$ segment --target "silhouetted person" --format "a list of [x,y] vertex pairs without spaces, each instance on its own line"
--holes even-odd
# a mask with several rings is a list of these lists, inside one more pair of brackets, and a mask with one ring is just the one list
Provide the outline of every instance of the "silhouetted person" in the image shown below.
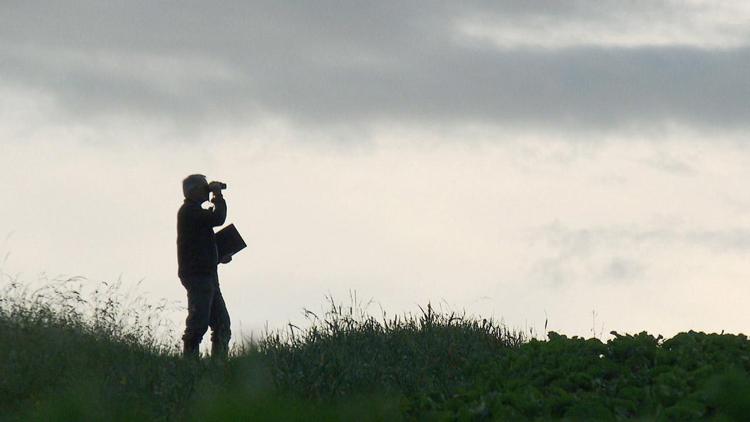
[[[222,225],[226,220],[227,207],[221,191],[223,185],[218,182],[208,183],[204,175],[194,174],[184,179],[182,185],[185,199],[177,214],[178,277],[187,291],[188,303],[188,314],[183,338],[183,356],[198,358],[201,341],[209,326],[212,331],[211,335],[212,347],[211,353],[213,357],[226,357],[231,334],[230,327],[230,319],[219,286],[217,267],[219,261],[213,227]],[[213,210],[201,208],[201,204],[209,199],[209,193],[213,193]],[[226,263],[230,261],[231,257],[221,262]]]

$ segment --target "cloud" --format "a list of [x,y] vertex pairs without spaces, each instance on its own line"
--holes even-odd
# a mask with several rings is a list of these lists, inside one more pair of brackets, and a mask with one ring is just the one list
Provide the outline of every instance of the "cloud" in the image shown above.
[[50,94],[61,110],[79,119],[107,114],[166,119],[185,124],[222,120],[246,124],[273,117],[306,126],[393,123],[421,125],[480,123],[512,128],[541,128],[571,131],[653,127],[675,123],[712,129],[745,128],[750,120],[746,99],[750,93],[748,33],[741,24],[750,11],[735,5],[710,6],[703,2],[638,2],[634,5],[615,1],[533,2],[402,2],[289,4],[274,2],[223,2],[221,7],[201,2],[130,2],[117,5],[82,1],[55,5],[25,2],[5,6],[0,21],[0,72],[3,83]]
[[583,255],[589,254],[606,246],[613,247],[623,247],[635,249],[651,246],[664,247],[678,244],[682,246],[703,248],[718,252],[733,252],[744,253],[750,251],[750,229],[745,227],[727,227],[719,229],[684,229],[664,227],[626,226],[613,225],[605,227],[571,228],[557,221],[542,227],[536,232],[535,237],[542,240],[552,247],[567,251],[568,254]]
[[570,0],[565,2],[555,1],[518,1],[488,2],[475,10],[464,13],[458,21],[458,27],[464,36],[489,42],[501,48],[536,47],[555,48],[591,45],[614,47],[677,46],[708,48],[729,48],[745,46],[750,38],[750,31],[744,23],[750,8],[745,2],[721,2],[698,0],[633,0],[625,2],[617,0]]
[[619,257],[615,257],[607,264],[601,278],[620,281],[633,279],[637,279],[643,276],[645,269],[643,264],[637,261],[631,259]]
[[578,280],[590,280],[598,282],[618,282],[642,280],[649,275],[649,269],[656,264],[673,265],[675,256],[688,256],[695,251],[706,259],[727,258],[733,256],[741,256],[750,252],[750,228],[728,226],[718,229],[707,229],[636,225],[632,226],[614,225],[597,227],[573,228],[556,221],[538,229],[531,234],[534,243],[544,245],[538,258],[532,265],[530,271],[532,279],[541,280],[556,286]]

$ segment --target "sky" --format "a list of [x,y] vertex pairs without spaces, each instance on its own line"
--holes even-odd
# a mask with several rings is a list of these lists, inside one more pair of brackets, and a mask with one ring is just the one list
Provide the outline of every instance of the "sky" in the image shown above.
[[80,276],[89,284],[117,280],[155,301],[165,299],[177,307],[163,315],[180,331],[185,315],[185,292],[176,275],[176,212],[182,202],[181,179],[196,172],[227,183],[228,217],[249,245],[218,273],[237,339],[304,320],[304,310],[325,311],[327,296],[347,305],[353,292],[373,315],[417,312],[425,304],[503,321],[508,327],[540,333],[547,329],[570,335],[608,337],[610,331],[672,335],[681,331],[748,332],[750,318],[746,304],[750,294],[750,197],[743,182],[750,177],[750,5],[743,1],[643,0],[334,2],[225,1],[220,6],[199,1],[45,2],[10,0],[0,4],[0,167],[5,177],[0,193],[6,200],[0,220],[0,269],[10,278],[34,284],[49,278]]

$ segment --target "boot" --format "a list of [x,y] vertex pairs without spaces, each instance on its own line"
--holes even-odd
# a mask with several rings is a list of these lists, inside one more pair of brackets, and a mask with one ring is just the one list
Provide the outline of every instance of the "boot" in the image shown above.
[[219,359],[226,360],[228,356],[228,343],[221,341],[212,341],[211,356],[215,359]]
[[199,344],[195,344],[187,341],[183,341],[183,357],[186,358],[198,360],[199,358]]

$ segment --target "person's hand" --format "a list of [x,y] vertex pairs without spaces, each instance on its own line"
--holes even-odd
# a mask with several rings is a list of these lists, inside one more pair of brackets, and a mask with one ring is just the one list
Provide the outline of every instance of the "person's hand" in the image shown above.
[[226,186],[224,183],[215,181],[213,181],[208,184],[209,191],[213,192],[215,194],[221,194],[221,190],[225,188]]
[[227,263],[231,262],[232,258],[230,255],[228,255],[226,256],[221,258],[219,262],[223,264],[227,264]]

